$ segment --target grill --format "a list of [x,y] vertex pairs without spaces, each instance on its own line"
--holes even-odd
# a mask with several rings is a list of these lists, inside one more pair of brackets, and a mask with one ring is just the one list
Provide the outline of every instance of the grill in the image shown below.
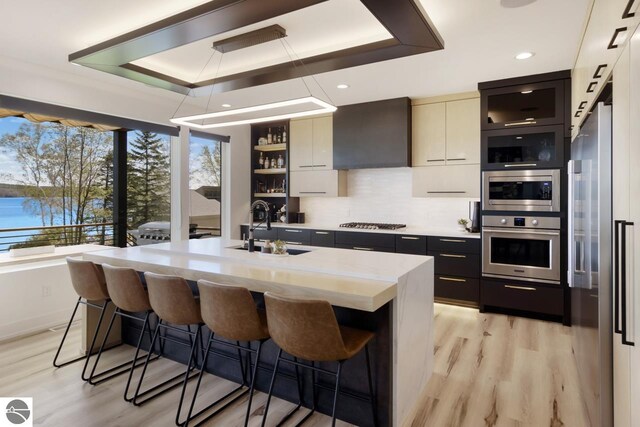
[[171,233],[170,232],[170,222],[165,221],[157,222],[148,222],[138,227],[137,245],[145,245],[168,241],[170,240]]
[[[138,227],[137,245],[147,245],[157,243],[167,242],[171,240],[170,222],[166,221],[158,221],[156,222],[151,222],[143,224]],[[212,234],[208,232],[197,232],[198,224],[189,224],[189,239],[198,239]]]
[[407,227],[405,224],[400,224],[378,223],[356,222],[351,222],[347,223],[340,224],[340,227],[345,228],[367,229],[374,230],[394,230]]

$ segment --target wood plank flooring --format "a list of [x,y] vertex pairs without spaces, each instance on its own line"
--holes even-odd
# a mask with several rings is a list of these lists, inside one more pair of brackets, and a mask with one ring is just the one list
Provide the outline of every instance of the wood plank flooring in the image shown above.
[[[435,363],[434,372],[412,426],[456,427],[461,426],[573,426],[580,427],[589,426],[583,404],[578,393],[577,371],[571,350],[570,329],[559,324],[492,314],[480,314],[477,310],[436,304],[435,315]],[[80,381],[81,362],[58,370],[52,367],[51,362],[63,331],[49,331],[16,340],[0,343],[0,396],[30,396],[34,398],[35,426],[173,426],[179,390],[174,390],[140,408],[132,406],[121,399],[125,380],[122,376],[94,387]],[[198,403],[204,405],[235,386],[231,383],[206,374]],[[246,401],[243,397],[223,413],[208,422],[210,426],[242,426]],[[161,359],[150,365],[148,379],[152,381],[180,372],[182,367],[173,362]],[[294,405],[274,398],[269,415],[269,425],[273,426]],[[264,393],[257,393],[254,402],[250,426],[260,426],[266,397]],[[133,351],[124,346],[105,353],[104,366],[128,359]],[[327,416],[315,414],[305,426],[329,426],[331,421]],[[77,348],[80,338],[79,328],[74,328],[69,338],[69,348]]]

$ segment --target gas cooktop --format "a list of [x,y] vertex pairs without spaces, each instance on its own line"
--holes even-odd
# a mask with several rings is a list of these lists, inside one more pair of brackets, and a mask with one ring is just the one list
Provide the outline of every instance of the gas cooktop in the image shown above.
[[353,222],[346,223],[340,224],[340,227],[345,228],[367,229],[376,230],[380,229],[381,230],[394,230],[407,227],[405,224],[399,224],[377,223]]

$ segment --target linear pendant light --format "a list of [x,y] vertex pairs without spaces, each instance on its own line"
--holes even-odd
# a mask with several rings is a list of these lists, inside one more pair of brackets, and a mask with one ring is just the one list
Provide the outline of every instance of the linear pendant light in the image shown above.
[[[169,120],[175,124],[203,130],[208,129],[274,121],[331,113],[337,110],[335,106],[314,96],[303,77],[299,77],[308,91],[308,96],[297,98],[266,103],[258,105],[213,112],[206,112],[211,101],[215,84],[215,78],[209,95],[209,99],[205,113],[180,117],[174,117]],[[306,69],[304,62],[298,57],[285,39],[287,33],[282,27],[278,27],[280,32],[278,38],[292,63],[296,68],[296,60]],[[208,61],[199,73],[202,73],[213,57],[216,50],[214,45],[214,51]],[[221,55],[216,72],[216,79],[222,60]],[[311,75],[317,86],[322,90],[322,88],[312,74]],[[178,107],[177,112],[188,95],[187,93]],[[331,100],[323,89],[325,96]]]
[[[335,112],[338,109],[334,106],[313,96],[300,98],[259,105],[216,112],[202,114],[170,119],[172,123],[200,129],[208,129],[231,126],[281,120]],[[288,107],[311,104],[316,107],[299,111],[290,111],[278,113],[278,110]],[[229,120],[223,120],[219,122],[205,124],[192,123],[197,120],[203,121],[209,119],[228,118],[233,117]],[[248,117],[250,113],[265,111],[271,110],[273,113],[266,116],[252,117]]]

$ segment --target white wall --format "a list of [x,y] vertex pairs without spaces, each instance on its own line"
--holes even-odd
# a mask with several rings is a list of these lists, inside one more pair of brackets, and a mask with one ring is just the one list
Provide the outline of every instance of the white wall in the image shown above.
[[348,172],[348,197],[326,198],[322,197],[310,198],[301,198],[301,211],[305,213],[307,223],[331,226],[341,223],[351,221],[401,223],[411,227],[444,229],[457,228],[457,218],[468,218],[468,201],[478,199],[458,198],[412,198],[412,168],[387,168],[385,169],[374,169],[352,170]]
[[64,258],[56,260],[29,263],[22,266],[0,269],[0,341],[18,336],[35,332],[63,324],[68,321],[73,309],[77,296],[71,284],[69,272]]
[[251,167],[251,130],[249,125],[216,129],[217,133],[230,136],[230,143],[224,143],[222,151],[223,174],[222,191],[222,237],[240,239],[240,225],[248,221],[251,195],[250,171]]

